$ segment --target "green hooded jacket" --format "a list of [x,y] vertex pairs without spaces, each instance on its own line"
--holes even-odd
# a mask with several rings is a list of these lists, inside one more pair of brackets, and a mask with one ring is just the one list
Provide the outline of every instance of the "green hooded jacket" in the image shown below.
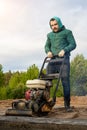
[[57,21],[59,27],[59,31],[57,32],[53,32],[53,31],[47,34],[47,40],[45,46],[45,52],[48,53],[49,51],[52,52],[53,55],[58,55],[58,53],[62,50],[66,51],[65,52],[65,54],[69,54],[70,56],[70,52],[74,49],[76,48],[76,43],[74,37],[72,33],[73,32],[65,28],[60,19],[61,18],[56,17],[52,17]]

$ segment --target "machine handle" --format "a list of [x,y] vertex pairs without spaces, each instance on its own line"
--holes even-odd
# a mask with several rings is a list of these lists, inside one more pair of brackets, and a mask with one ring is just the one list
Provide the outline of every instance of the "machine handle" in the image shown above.
[[[64,57],[60,57],[57,55],[55,55],[51,58],[47,57],[45,57],[44,61],[40,70],[40,72],[38,78],[39,80],[42,73],[42,71],[44,67],[45,63],[49,62],[52,59],[54,60],[50,62],[54,62],[58,61],[56,60],[58,59],[54,59],[53,58],[58,57],[60,61],[62,60],[63,62],[65,55]],[[49,59],[50,60],[48,60],[48,59]]]

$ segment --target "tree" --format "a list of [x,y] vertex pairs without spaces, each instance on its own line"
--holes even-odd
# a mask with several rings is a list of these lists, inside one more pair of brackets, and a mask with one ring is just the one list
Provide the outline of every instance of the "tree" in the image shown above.
[[21,72],[20,75],[20,82],[25,84],[27,80],[27,72]]
[[4,76],[2,68],[3,70],[3,68],[1,64],[0,65],[0,87],[2,87],[4,83]]
[[12,75],[11,71],[4,73],[4,84],[6,87],[9,83],[9,79],[10,80]]
[[27,79],[37,79],[38,77],[39,71],[38,67],[34,64],[28,68],[27,71]]
[[11,77],[9,81],[9,87],[14,88],[20,83],[20,73],[19,72],[15,72]]
[[77,55],[74,59],[75,60],[71,61],[71,82],[72,92],[76,95],[86,95],[87,93],[87,61],[82,54],[81,55]]

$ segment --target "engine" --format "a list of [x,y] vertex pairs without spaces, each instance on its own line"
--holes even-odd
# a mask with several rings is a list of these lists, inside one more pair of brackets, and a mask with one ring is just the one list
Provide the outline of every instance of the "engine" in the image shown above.
[[49,92],[46,88],[46,90],[42,90],[38,89],[38,90],[33,89],[31,90],[26,91],[25,95],[25,99],[28,101],[29,100],[34,100],[34,101],[40,98],[47,101],[49,100],[50,94],[49,96]]
[[42,106],[49,100],[50,96],[50,94],[48,90],[47,89],[45,90],[37,89],[39,90],[33,89],[31,90],[26,91],[25,96],[26,101],[27,99],[27,107],[28,109],[32,109],[34,111],[32,112],[36,112],[39,111]]
[[[27,104],[28,109],[32,109],[34,113],[35,112],[40,111],[42,106],[46,103],[47,103],[50,98],[50,93],[49,89],[50,91],[49,87],[50,88],[52,84],[48,81],[42,82],[44,81],[38,80],[39,81],[40,81],[38,84],[37,80],[31,81],[29,80],[30,81],[26,84],[28,84],[27,87],[29,84],[29,89],[30,90],[26,91],[25,95],[25,99],[26,99],[28,103]],[[35,84],[33,84],[34,81]]]

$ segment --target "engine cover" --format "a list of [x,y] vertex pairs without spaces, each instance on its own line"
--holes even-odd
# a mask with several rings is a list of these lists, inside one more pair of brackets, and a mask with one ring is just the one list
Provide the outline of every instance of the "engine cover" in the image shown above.
[[34,88],[34,89],[36,88],[39,89],[37,88],[41,89],[45,89],[46,85],[46,81],[45,80],[35,79],[33,80],[27,80],[26,84],[26,88],[27,87],[31,89]]

